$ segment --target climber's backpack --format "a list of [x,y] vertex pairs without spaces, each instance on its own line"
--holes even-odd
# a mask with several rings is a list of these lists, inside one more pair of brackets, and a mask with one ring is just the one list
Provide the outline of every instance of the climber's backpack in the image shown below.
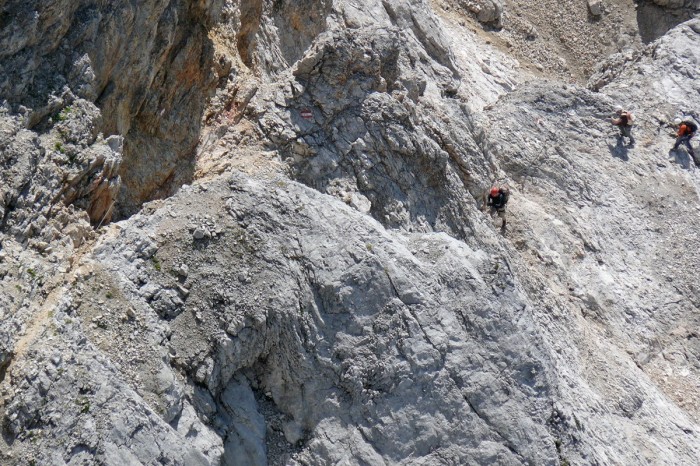
[[510,188],[507,184],[503,184],[505,185],[500,186],[500,189],[503,194],[504,194],[506,202],[507,202],[508,199],[510,194]]
[[626,126],[632,126],[634,123],[634,117],[632,113],[630,112],[624,112],[620,115],[622,116],[626,116],[627,119]]
[[697,131],[698,127],[696,123],[692,121],[684,121],[683,124],[684,124],[688,127],[689,131],[689,134]]
[[499,192],[503,194],[503,206],[508,203],[510,192],[510,188],[508,184],[501,184],[497,187],[499,187]]

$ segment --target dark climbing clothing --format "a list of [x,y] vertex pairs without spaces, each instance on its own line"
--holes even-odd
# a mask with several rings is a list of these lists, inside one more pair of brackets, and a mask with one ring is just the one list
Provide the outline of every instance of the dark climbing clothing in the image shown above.
[[690,141],[692,137],[692,135],[683,135],[685,136],[680,136],[677,138],[673,148],[676,149],[682,144],[686,146],[688,150],[689,153],[693,153],[693,149],[690,143]]
[[635,140],[631,134],[631,126],[620,126],[620,131],[621,137],[625,137],[629,138],[631,143]]
[[694,135],[698,128],[696,124],[694,122],[690,121],[683,121],[680,125],[677,136]]
[[[484,192],[484,202],[482,206],[482,210],[489,209],[489,213],[492,218],[495,213],[502,220],[501,229],[505,230],[507,221],[506,216],[506,207],[509,197],[509,191],[508,187],[497,187],[497,186],[488,191]],[[497,190],[494,194],[490,192]]]
[[676,150],[681,144],[685,145],[689,153],[693,159],[696,165],[699,165],[697,160],[695,159],[695,155],[694,150],[690,142],[694,135],[697,129],[697,125],[692,122],[682,122],[679,128],[677,135],[678,136],[675,142],[673,149]]
[[505,207],[508,201],[508,194],[503,188],[499,188],[498,194],[494,195],[489,194],[487,200],[487,206],[497,210],[498,211],[505,210]]

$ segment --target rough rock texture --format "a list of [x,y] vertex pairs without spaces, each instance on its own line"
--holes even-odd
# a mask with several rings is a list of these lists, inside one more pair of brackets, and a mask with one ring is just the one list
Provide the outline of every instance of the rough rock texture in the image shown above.
[[[253,393],[269,398],[278,409],[282,433],[292,446],[302,438],[307,446],[294,456],[304,464],[326,464],[338,461],[349,451],[355,451],[356,461],[378,463],[416,456],[437,464],[444,457],[461,464],[469,459],[484,463],[496,458],[515,465],[524,460],[551,463],[557,458],[553,439],[545,424],[551,415],[546,356],[529,344],[532,323],[525,297],[518,292],[504,259],[479,252],[445,235],[394,235],[343,203],[285,180],[258,181],[238,176],[206,185],[206,191],[190,187],[152,214],[131,219],[141,225],[139,231],[124,229],[96,248],[95,258],[85,262],[98,276],[116,278],[116,295],[135,308],[136,315],[169,328],[162,349],[190,386],[204,387],[204,395],[190,394],[185,405],[203,396],[215,402],[206,415],[224,441],[224,457],[239,458],[243,464],[260,464],[262,431],[240,411],[258,413]],[[490,315],[497,312],[512,325],[501,340],[489,330]],[[480,368],[485,359],[495,354],[501,355],[488,363],[510,374],[499,380]],[[129,352],[131,344],[119,339],[108,351],[116,361]],[[164,413],[183,399],[158,397]],[[197,241],[192,232],[204,225],[212,237]],[[119,315],[102,315],[108,332]],[[144,233],[155,237],[154,246],[142,248]],[[139,259],[136,248],[154,256]],[[196,204],[199,214],[186,214]],[[457,263],[450,259],[456,255],[464,259]]]
[[[348,4],[339,4],[334,19],[343,22],[331,31],[320,34],[304,56],[271,83],[258,82],[254,95],[235,107],[244,106],[241,117],[223,117],[219,146],[201,155],[198,164],[208,167],[229,162],[231,144],[247,146],[251,134],[256,136],[255,141],[263,141],[261,149],[278,153],[296,178],[321,191],[343,198],[366,211],[386,225],[422,230],[449,229],[465,237],[461,211],[463,197],[477,194],[482,187],[471,180],[479,173],[481,179],[488,176],[489,162],[478,159],[481,129],[474,126],[469,106],[455,96],[469,94],[469,89],[461,91],[457,68],[445,34],[436,26],[438,21],[423,2],[412,2],[410,9],[398,2],[366,3],[364,13]],[[491,94],[502,93],[507,85],[500,77],[485,79],[494,89]],[[265,43],[265,50],[277,50],[278,42]],[[261,72],[274,72],[262,67]]]
[[501,25],[503,10],[503,3],[499,0],[480,0],[476,1],[470,0],[458,2],[458,5],[466,9],[475,15],[479,22],[496,27],[500,27]]
[[[458,18],[461,23],[519,60],[534,72],[571,82],[584,83],[598,63],[612,53],[637,48],[660,37],[673,27],[697,15],[700,10],[700,2],[692,0],[674,2],[654,1],[636,1],[633,9],[627,0],[617,0],[562,3],[556,0],[530,1],[512,0],[500,3],[491,0],[473,1],[432,0],[437,13],[444,17]],[[482,15],[486,15],[487,20],[483,22]]]
[[[89,23],[90,14],[55,3],[29,5],[41,12],[20,31],[2,21],[8,53],[1,62],[27,66],[32,83],[50,91],[35,102],[31,83],[9,80],[2,118],[3,200],[0,259],[0,464],[300,464],[455,464],[695,464],[700,456],[700,339],[697,332],[700,297],[693,275],[700,257],[693,247],[699,227],[698,172],[685,150],[672,151],[672,119],[697,114],[700,19],[678,25],[654,43],[618,53],[597,67],[586,87],[536,77],[553,71],[522,66],[488,33],[472,31],[461,2],[436,2],[439,16],[425,0],[349,1],[146,3],[134,14],[146,22],[125,22],[140,47],[123,51],[121,74],[86,65],[87,74],[125,80],[114,88],[115,98],[93,99],[71,81],[62,95],[42,71],[65,65],[64,79],[80,67],[37,39],[69,44],[92,60],[124,32],[114,19]],[[196,180],[165,200],[152,201],[128,219],[91,230],[107,219],[120,184],[117,174],[154,174],[147,161],[172,164],[172,146],[198,136]],[[495,177],[510,182],[509,228],[502,236],[479,208],[480,193]],[[617,103],[634,112],[636,147],[622,145],[608,119]],[[163,151],[139,161],[128,155],[130,141]],[[574,28],[569,10],[551,3],[552,13]],[[179,117],[159,119],[153,111],[170,105]],[[116,104],[133,100],[144,113],[130,113]],[[122,117],[129,130],[106,130]],[[19,11],[19,4],[1,3],[2,12]],[[52,29],[50,18],[63,15],[62,28]],[[115,5],[96,4],[98,18]],[[72,33],[101,44],[99,52]],[[180,181],[172,178],[162,190],[175,190]],[[636,13],[618,6],[625,18]],[[210,103],[203,98],[216,85]]]
[[700,1],[696,0],[653,0],[652,2],[646,1],[639,4],[637,10],[637,17],[641,38],[647,43],[652,41],[660,37],[673,27],[684,21],[697,16],[700,11]]
[[[36,202],[30,197],[43,196],[55,203],[69,188],[63,178],[75,178],[86,187],[78,190],[90,205],[89,214],[94,224],[111,217],[114,201],[119,197],[118,211],[129,212],[146,200],[169,194],[175,186],[189,179],[193,172],[193,158],[206,98],[217,82],[212,67],[213,48],[206,32],[218,15],[222,1],[195,2],[154,0],[135,5],[129,2],[62,1],[2,2],[0,10],[3,19],[0,38],[0,95],[5,101],[3,112],[3,131],[15,135],[18,125],[29,132],[17,139],[35,145],[33,150],[21,149],[21,162],[12,147],[3,150],[4,166],[21,166],[27,169],[16,182],[27,192],[11,191],[5,194],[5,209],[13,209],[17,202]],[[120,144],[110,145],[116,152],[107,163],[91,147],[99,133],[124,137],[123,152]],[[29,180],[42,166],[52,181]],[[63,173],[77,171],[63,166],[84,162],[91,168],[78,167],[79,175]],[[68,194],[63,201],[70,205],[76,196]],[[90,190],[98,178],[105,184]]]

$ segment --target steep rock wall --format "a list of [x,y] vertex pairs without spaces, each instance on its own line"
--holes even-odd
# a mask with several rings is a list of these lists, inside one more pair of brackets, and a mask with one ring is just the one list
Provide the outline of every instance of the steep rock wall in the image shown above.
[[[214,123],[204,136],[206,151],[202,151],[198,161],[202,175],[234,163],[232,159],[241,155],[243,146],[279,155],[291,176],[321,191],[339,197],[369,213],[385,225],[426,231],[443,230],[465,237],[471,236],[470,226],[462,223],[461,203],[465,196],[479,196],[482,185],[476,180],[485,178],[491,169],[489,161],[480,157],[481,130],[469,107],[457,97],[469,93],[469,89],[462,89],[449,40],[425,1],[407,2],[365,2],[361,8],[351,2],[338,2],[329,10],[323,2],[317,2],[318,11],[328,11],[327,17],[318,19],[328,28],[300,26],[297,33],[316,40],[296,62],[287,64],[287,59],[280,59],[280,40],[288,33],[281,27],[268,34],[263,20],[252,44],[259,44],[251,56],[252,67],[261,75],[258,80],[242,79],[229,92],[233,100],[211,117]],[[494,95],[510,86],[498,76],[483,80],[494,86]],[[260,11],[267,11],[271,4],[265,4]],[[279,69],[269,63],[288,66]]]
[[696,16],[700,10],[700,2],[697,0],[653,0],[639,2],[637,9],[637,19],[642,40],[646,43],[648,43],[661,37],[668,31],[675,26]]
[[[218,16],[221,2],[186,2],[154,1],[137,5],[127,2],[4,2],[0,5],[3,21],[0,58],[0,96],[5,101],[4,120],[8,132],[15,134],[22,128],[35,147],[23,149],[3,148],[4,164],[24,170],[7,180],[3,211],[5,218],[14,210],[20,212],[40,196],[37,209],[52,207],[59,200],[68,205],[79,199],[94,225],[110,219],[114,212],[130,213],[146,200],[171,193],[174,187],[191,177],[201,118],[208,94],[217,82],[211,66],[213,51],[207,32]],[[112,154],[97,156],[95,143],[100,135],[121,137],[108,144]],[[15,232],[26,230],[28,222],[23,218],[8,218],[4,225],[16,224]],[[35,173],[43,171],[45,179],[34,179]]]

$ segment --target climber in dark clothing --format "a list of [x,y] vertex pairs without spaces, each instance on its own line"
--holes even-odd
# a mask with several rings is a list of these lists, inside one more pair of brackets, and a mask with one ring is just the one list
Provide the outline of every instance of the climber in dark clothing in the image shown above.
[[681,144],[685,145],[695,164],[695,165],[700,167],[700,161],[696,158],[694,150],[690,142],[691,138],[695,135],[698,127],[694,122],[690,121],[681,121],[679,127],[676,140],[674,145],[673,150],[677,150]]
[[489,213],[492,217],[496,213],[502,220],[501,230],[505,230],[506,226],[506,206],[509,199],[509,189],[506,187],[493,186],[490,190],[484,193],[484,202],[481,209],[484,211],[489,207]]
[[635,141],[631,133],[632,125],[633,121],[633,117],[631,113],[623,110],[621,107],[616,107],[616,111],[615,111],[617,118],[612,119],[611,123],[616,126],[620,129],[620,134],[619,139],[624,142],[624,137],[629,138],[629,145],[634,145]]

